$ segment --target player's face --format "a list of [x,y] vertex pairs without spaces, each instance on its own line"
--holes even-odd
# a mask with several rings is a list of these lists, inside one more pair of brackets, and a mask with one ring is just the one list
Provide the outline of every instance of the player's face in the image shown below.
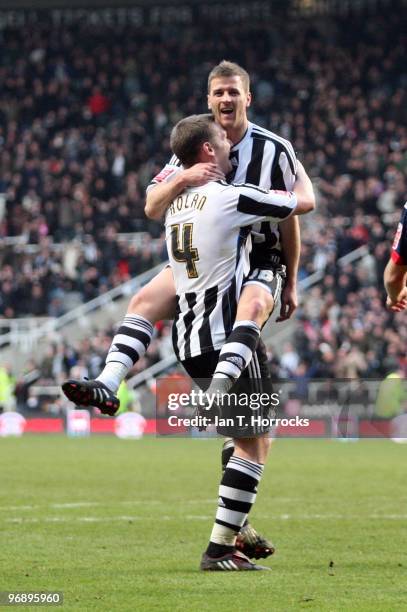
[[208,107],[212,112],[217,122],[229,133],[240,129],[247,124],[247,109],[250,105],[251,99],[251,94],[244,87],[240,76],[233,76],[231,77],[221,77],[212,79],[208,96]]
[[231,143],[227,137],[226,131],[217,125],[213,125],[214,132],[214,136],[211,143],[215,156],[215,160],[218,166],[223,172],[226,176],[232,169],[232,165],[229,158],[230,154]]

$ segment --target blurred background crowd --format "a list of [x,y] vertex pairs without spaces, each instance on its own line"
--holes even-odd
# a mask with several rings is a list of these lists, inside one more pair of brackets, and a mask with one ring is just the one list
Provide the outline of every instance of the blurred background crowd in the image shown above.
[[[146,219],[143,212],[145,187],[169,158],[169,132],[183,115],[206,111],[206,78],[213,65],[225,58],[241,63],[252,77],[253,102],[250,119],[290,140],[313,180],[317,196],[317,211],[302,223],[302,250],[299,276],[302,280],[317,270],[323,273],[321,282],[309,290],[297,314],[298,324],[293,338],[277,355],[270,344],[270,360],[275,374],[302,377],[381,376],[394,369],[406,369],[407,326],[400,324],[403,315],[394,316],[385,310],[382,277],[406,191],[407,160],[405,30],[397,10],[365,16],[288,20],[270,25],[217,25],[217,36],[207,37],[206,25],[160,27],[50,26],[7,28],[0,31],[0,161],[0,317],[59,316],[76,305],[88,301],[166,259],[162,225]],[[98,374],[114,330],[108,330],[73,346],[65,339],[51,345],[44,361],[32,364],[41,379],[59,382],[75,369],[78,376]],[[162,323],[146,357],[136,367],[141,370],[171,351],[169,325]],[[338,258],[365,244],[368,254],[360,263],[337,266]]]

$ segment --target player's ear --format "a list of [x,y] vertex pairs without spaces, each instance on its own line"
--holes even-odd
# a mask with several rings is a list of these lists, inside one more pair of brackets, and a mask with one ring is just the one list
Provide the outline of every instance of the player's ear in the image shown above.
[[250,107],[252,99],[252,95],[250,91],[248,92],[247,93],[246,104],[246,108]]
[[212,144],[208,141],[203,143],[202,148],[203,152],[207,155],[213,155],[214,151]]
[[211,108],[210,96],[208,93],[207,98],[207,106],[209,110],[213,110]]

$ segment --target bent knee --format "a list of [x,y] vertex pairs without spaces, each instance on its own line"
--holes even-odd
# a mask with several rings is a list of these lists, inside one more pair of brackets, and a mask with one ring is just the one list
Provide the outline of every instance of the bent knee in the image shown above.
[[169,319],[174,317],[176,303],[175,292],[173,296],[169,291],[157,291],[157,286],[149,284],[136,293],[131,299],[127,310],[128,314],[136,314],[144,317],[154,325],[157,321]]
[[136,312],[141,314],[141,312],[144,308],[148,307],[150,302],[146,293],[142,288],[139,292],[132,296],[129,304],[129,308],[132,312]]
[[256,443],[257,461],[260,463],[264,463],[268,455],[271,445],[272,441],[268,434],[260,437],[256,438]]
[[234,442],[236,453],[238,455],[258,463],[265,463],[271,446],[272,440],[268,434],[260,437],[247,439],[235,439]]
[[262,447],[263,451],[267,454],[269,451],[271,447],[272,443],[272,438],[268,436],[261,438],[262,443]]
[[249,310],[254,320],[264,319],[264,318],[268,317],[274,306],[274,301],[272,296],[264,292],[264,295],[257,297],[251,299],[249,305]]
[[258,438],[257,443],[258,441],[257,452],[257,459],[258,463],[260,463],[264,464],[266,461],[268,456],[272,441],[270,437],[268,435],[263,437]]

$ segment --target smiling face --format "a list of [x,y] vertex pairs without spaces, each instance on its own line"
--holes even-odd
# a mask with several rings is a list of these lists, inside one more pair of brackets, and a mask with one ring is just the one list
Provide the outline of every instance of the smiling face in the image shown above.
[[227,133],[229,139],[234,143],[240,140],[247,128],[247,109],[250,105],[251,101],[251,93],[245,89],[240,76],[231,76],[229,77],[216,77],[211,80],[208,96],[208,107],[212,112],[217,123],[222,126]]

